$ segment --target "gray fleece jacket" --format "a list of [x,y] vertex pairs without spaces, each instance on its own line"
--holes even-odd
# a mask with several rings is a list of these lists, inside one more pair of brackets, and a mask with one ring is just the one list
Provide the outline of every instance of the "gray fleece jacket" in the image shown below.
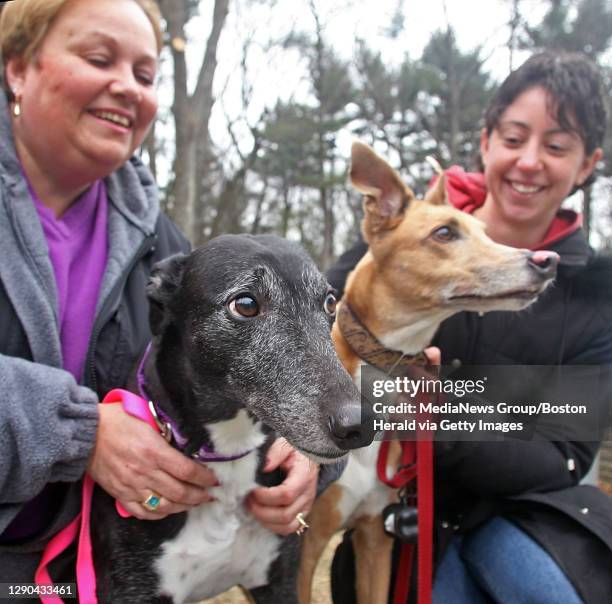
[[[131,278],[144,257],[148,262],[139,272],[145,273],[153,262],[168,254],[187,250],[188,244],[165,217],[160,218],[156,185],[147,169],[135,158],[106,179],[109,202],[108,231],[109,242],[107,267],[103,278],[85,374],[80,386],[63,368],[58,323],[57,291],[46,240],[16,156],[6,97],[0,92],[0,393],[0,535],[26,502],[31,500],[49,483],[74,483],[82,477],[94,444],[98,420],[97,403],[105,388],[121,386],[138,354],[149,337],[147,317],[148,311],[142,278],[135,284]],[[0,543],[0,581],[28,580],[32,562],[23,565],[15,556],[20,551],[40,551],[47,537],[75,516],[79,504],[77,483],[68,488],[52,526],[37,541],[11,546]],[[125,301],[128,288],[132,296]],[[110,348],[121,346],[121,352]]]

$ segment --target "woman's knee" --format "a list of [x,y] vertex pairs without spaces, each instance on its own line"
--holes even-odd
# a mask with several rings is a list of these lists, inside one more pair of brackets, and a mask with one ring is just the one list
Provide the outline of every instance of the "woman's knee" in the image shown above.
[[495,517],[479,528],[475,530],[464,538],[461,556],[474,579],[483,590],[499,602],[517,604],[551,604],[561,602],[568,604],[580,604],[581,600],[566,575],[546,550],[515,524],[501,517]]

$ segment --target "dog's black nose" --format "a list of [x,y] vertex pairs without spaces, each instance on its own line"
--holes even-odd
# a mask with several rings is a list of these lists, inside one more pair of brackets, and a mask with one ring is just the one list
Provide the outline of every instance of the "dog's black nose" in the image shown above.
[[528,253],[527,258],[528,264],[540,274],[544,278],[555,278],[557,268],[560,258],[558,254],[550,251],[539,250],[537,251]]
[[336,413],[330,416],[328,421],[332,439],[338,447],[344,450],[354,449],[369,445],[372,441],[374,436],[373,415],[366,405],[362,405],[355,403],[342,405]]

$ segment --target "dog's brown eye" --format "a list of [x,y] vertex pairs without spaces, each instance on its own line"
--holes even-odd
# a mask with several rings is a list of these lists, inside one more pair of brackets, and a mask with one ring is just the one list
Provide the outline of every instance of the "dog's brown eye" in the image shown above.
[[336,311],[337,301],[333,294],[329,293],[326,298],[324,304],[324,308],[325,312],[329,315],[334,315]]
[[447,226],[443,226],[433,231],[432,236],[434,239],[440,242],[445,243],[452,241],[458,238],[458,233],[452,228]]
[[240,296],[230,302],[229,306],[230,312],[236,316],[251,318],[255,316],[259,313],[259,307],[257,302],[254,298],[244,295],[246,296]]

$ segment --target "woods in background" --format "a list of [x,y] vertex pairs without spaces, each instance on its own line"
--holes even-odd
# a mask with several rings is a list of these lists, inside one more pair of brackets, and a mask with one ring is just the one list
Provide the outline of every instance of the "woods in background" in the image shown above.
[[[330,3],[323,0],[291,0],[292,16],[280,29],[265,19],[286,4],[279,0],[157,0],[168,27],[160,84],[161,110],[144,148],[144,155],[162,187],[164,208],[196,245],[222,232],[276,233],[302,242],[323,269],[355,238],[361,218],[360,201],[346,187],[348,139],[356,137],[375,146],[401,173],[413,190],[422,193],[432,174],[424,156],[435,155],[444,167],[456,163],[468,169],[475,169],[482,110],[501,76],[493,77],[488,66],[493,53],[505,51],[513,68],[525,59],[525,52],[546,48],[583,51],[603,67],[612,98],[612,4],[607,0],[498,0],[507,17],[504,48],[492,48],[485,43],[491,33],[483,22],[482,35],[469,49],[459,45],[453,23],[447,18],[433,34],[418,58],[405,53],[390,63],[370,39],[355,40],[352,57],[339,54],[329,23],[330,11],[338,15],[355,9],[355,0]],[[585,225],[595,246],[612,249],[612,127],[608,128],[604,162],[598,168],[599,180],[584,198]],[[399,43],[406,35],[407,5],[399,0],[384,34]],[[282,72],[274,86],[260,74],[273,61],[300,74],[286,81]],[[238,67],[228,77],[219,66],[231,58]],[[235,40],[230,53],[220,53],[223,38]],[[193,59],[192,48],[200,49],[199,58]]]

